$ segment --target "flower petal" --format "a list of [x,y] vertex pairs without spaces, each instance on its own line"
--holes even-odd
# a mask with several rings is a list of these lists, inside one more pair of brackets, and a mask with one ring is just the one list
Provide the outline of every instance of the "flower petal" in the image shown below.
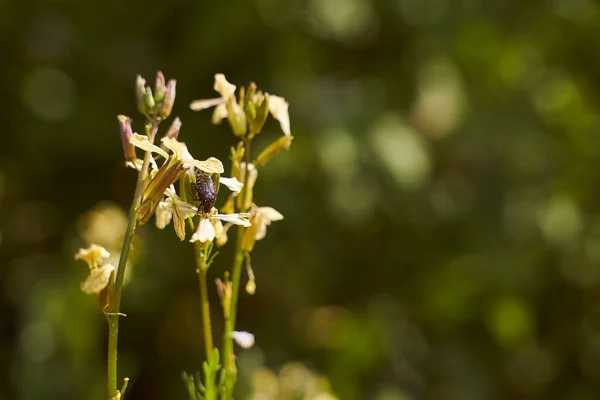
[[208,218],[202,218],[195,233],[191,236],[190,242],[194,242],[198,241],[202,242],[213,241],[215,236],[215,232],[214,228],[212,224]]
[[128,167],[134,169],[140,172],[143,166],[143,160],[139,159],[136,158],[135,160],[126,162],[125,164],[127,168]]
[[181,142],[174,138],[167,137],[163,137],[161,140],[164,146],[170,150],[176,155],[181,158],[188,158],[192,159],[193,158],[189,152],[185,143]]
[[174,202],[179,210],[182,214],[184,218],[188,218],[192,217],[197,214],[199,212],[198,208],[188,203],[183,201],[178,198],[174,198]]
[[227,118],[228,114],[227,106],[224,102],[216,106],[215,108],[211,119],[211,124],[217,125],[221,123],[223,119]]
[[243,225],[241,226],[247,227],[251,226],[251,222],[248,220],[249,214],[247,213],[238,213],[234,214],[215,214],[210,218],[216,218],[220,220],[238,225]]
[[229,188],[232,192],[240,192],[242,189],[244,185],[240,182],[235,177],[229,178],[220,177],[219,179],[220,183],[224,185]]
[[269,222],[283,220],[284,216],[272,207],[259,207],[259,213],[260,213],[262,217],[266,218]]
[[209,173],[213,173],[220,174],[224,172],[224,168],[222,162],[216,158],[211,157],[204,161],[201,161],[193,159],[187,159],[181,160],[186,164],[193,166],[205,172]]
[[165,158],[169,157],[167,153],[159,147],[151,143],[148,138],[144,135],[140,135],[135,132],[131,138],[131,143],[135,146],[145,151],[153,152],[159,154]]
[[241,347],[245,349],[247,349],[253,346],[255,342],[255,338],[254,335],[248,332],[244,331],[233,331],[231,334],[232,339]]
[[103,247],[95,244],[91,244],[87,249],[80,248],[75,255],[75,260],[84,260],[92,270],[98,267],[102,260],[102,259],[110,257],[110,253]]
[[172,201],[164,201],[160,202],[155,212],[156,220],[156,225],[158,229],[164,229],[171,221],[173,213]]
[[269,104],[269,110],[271,114],[274,118],[280,122],[281,129],[285,135],[291,135],[290,126],[289,114],[288,109],[289,105],[283,97],[273,95],[265,94],[268,96]]
[[88,294],[96,294],[100,292],[108,285],[110,277],[115,268],[112,264],[108,264],[101,267],[92,270],[89,276],[86,280],[81,286],[81,290]]
[[215,79],[213,88],[226,100],[234,95],[236,88],[236,86],[228,82],[223,74],[219,73],[214,75]]
[[199,111],[222,104],[225,100],[221,97],[217,98],[209,99],[204,99],[192,101],[190,105],[190,109],[194,111]]

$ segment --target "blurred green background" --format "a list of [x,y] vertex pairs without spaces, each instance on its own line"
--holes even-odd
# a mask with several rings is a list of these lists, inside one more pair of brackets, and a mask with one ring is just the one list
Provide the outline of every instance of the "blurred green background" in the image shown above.
[[[254,296],[241,294],[238,328],[256,334],[256,347],[239,353],[240,398],[284,399],[267,393],[278,373],[286,386],[322,379],[339,399],[395,400],[438,399],[597,399],[600,393],[600,103],[600,6],[592,0],[369,0],[137,1],[121,2],[0,0],[0,105],[0,399],[104,399],[106,326],[93,298],[78,291],[88,272],[84,263],[72,261],[75,250],[92,239],[117,253],[123,210],[129,209],[136,173],[124,168],[116,114],[132,116],[135,130],[142,132],[142,119],[135,111],[133,88],[137,72],[151,83],[158,68],[179,82],[173,114],[184,121],[180,136],[198,159],[213,156],[226,160],[234,140],[226,126],[210,126],[210,112],[192,113],[187,106],[192,99],[213,97],[213,75],[220,71],[237,86],[252,82],[289,100],[294,144],[261,171],[255,197],[258,204],[273,206],[285,215],[252,254],[258,289]],[[159,231],[150,223],[142,228],[124,299],[120,341],[120,376],[132,377],[128,399],[186,399],[180,372],[199,370],[202,360],[199,297],[190,246],[177,240],[171,229]],[[208,273],[211,282],[231,264],[231,251],[224,250]],[[270,121],[258,140],[263,145],[279,136],[278,123]],[[216,291],[211,285],[214,325],[221,327]]]

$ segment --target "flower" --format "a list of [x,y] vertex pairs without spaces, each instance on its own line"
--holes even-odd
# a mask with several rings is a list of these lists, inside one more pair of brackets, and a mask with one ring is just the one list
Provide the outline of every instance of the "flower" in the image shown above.
[[99,294],[102,290],[108,286],[112,275],[116,268],[111,263],[102,265],[102,259],[109,257],[110,253],[100,245],[92,244],[86,249],[81,248],[75,255],[76,260],[84,260],[88,265],[90,269],[90,274],[84,283],[81,284],[81,290],[88,294]]
[[242,242],[242,249],[247,252],[251,252],[253,249],[256,241],[263,239],[266,235],[267,226],[271,225],[271,222],[278,221],[283,219],[283,215],[273,208],[271,207],[258,207],[254,204],[250,210],[250,216],[251,228],[246,230]]
[[[214,88],[222,97],[210,99],[196,100],[190,104],[190,108],[195,111],[200,111],[208,108],[215,107],[212,118],[212,124],[219,124],[224,118],[228,119],[233,131],[235,135],[240,136],[245,135],[248,129],[247,124],[251,125],[250,130],[250,137],[260,132],[266,118],[266,106],[271,115],[278,121],[284,134],[288,136],[291,135],[289,115],[288,109],[289,105],[283,97],[260,92],[256,90],[256,85],[252,84],[248,87],[245,101],[242,94],[239,105],[236,101],[235,94],[236,86],[228,82],[223,74],[215,74]],[[241,103],[244,103],[243,109]]]
[[[248,219],[249,214],[240,213],[228,214],[218,214],[214,207],[207,213],[195,206],[185,202],[180,199],[175,192],[174,188],[171,187],[165,191],[166,198],[159,205],[156,211],[156,224],[159,229],[163,229],[173,220],[174,227],[177,235],[181,240],[185,240],[185,219],[190,218],[196,215],[201,215],[197,230],[189,241],[194,242],[198,241],[203,242],[212,241],[221,235],[223,228],[220,220],[234,224],[246,226],[250,226],[250,222]],[[239,183],[236,179],[222,178],[230,189],[241,188]],[[234,183],[229,186],[230,181]]]
[[255,342],[255,338],[254,335],[248,332],[244,331],[235,331],[231,332],[231,334],[232,339],[241,347],[247,349],[253,346]]
[[213,209],[211,213],[203,215],[201,218],[196,231],[191,237],[190,242],[200,241],[202,243],[207,242],[211,242],[215,239],[216,233],[212,221],[217,220],[224,221],[230,223],[247,227],[251,226],[251,222],[248,220],[249,214],[247,213],[221,214],[216,213],[217,209]]
[[173,153],[170,156],[166,151],[150,142],[146,136],[135,134],[131,137],[131,142],[137,147],[149,152],[156,153],[167,159],[156,173],[151,172],[150,176],[151,178],[144,191],[143,198],[138,210],[138,222],[142,224],[148,221],[154,213],[159,204],[162,199],[167,188],[171,185],[187,170],[191,173],[192,169],[196,168],[202,172],[214,174],[221,174],[224,170],[223,165],[220,160],[212,157],[204,161],[195,160],[188,150],[185,144],[172,137],[163,137],[161,140],[163,145]]

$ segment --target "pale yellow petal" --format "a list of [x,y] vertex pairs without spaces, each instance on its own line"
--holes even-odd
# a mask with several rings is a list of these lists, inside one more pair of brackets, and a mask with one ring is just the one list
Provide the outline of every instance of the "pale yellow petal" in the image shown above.
[[213,173],[220,174],[224,172],[224,168],[222,162],[216,158],[212,157],[204,161],[201,161],[193,159],[187,159],[181,160],[186,164],[193,166],[205,172],[209,173]]
[[190,242],[194,242],[199,241],[203,243],[209,241],[213,241],[215,236],[215,231],[210,219],[206,218],[202,218],[200,222],[196,231],[191,237]]
[[128,167],[134,169],[140,172],[143,166],[143,160],[139,159],[136,158],[135,160],[126,162],[125,164],[127,168]]
[[227,187],[233,192],[240,192],[242,189],[244,185],[240,182],[234,177],[230,178],[220,177],[219,182]]
[[80,248],[75,255],[75,261],[80,259],[85,261],[91,269],[97,268],[101,264],[102,259],[110,257],[110,253],[103,247],[95,244],[91,244],[87,249]]
[[215,107],[211,120],[211,124],[217,125],[221,123],[223,119],[227,118],[228,114],[227,105],[223,102]]
[[220,104],[224,103],[225,100],[221,97],[220,98],[206,99],[197,100],[193,101],[190,105],[190,109],[194,111],[198,111],[202,110],[219,105]]
[[159,154],[165,158],[169,157],[167,153],[159,147],[151,143],[148,138],[144,135],[140,135],[136,133],[134,133],[131,139],[131,143],[135,146],[143,150]]
[[227,99],[233,96],[236,90],[236,86],[228,82],[223,73],[218,73],[220,74],[215,74],[214,89],[217,92],[225,99]]
[[289,105],[284,98],[278,96],[272,95],[267,94],[269,101],[269,110],[271,114],[275,119],[279,121],[282,130],[285,135],[291,135],[290,126],[290,122],[288,109]]
[[164,201],[160,202],[155,212],[156,220],[156,225],[158,229],[163,229],[171,222],[173,210],[171,201]]
[[115,268],[112,264],[108,264],[101,267],[92,270],[89,276],[86,280],[81,286],[82,291],[88,294],[96,294],[103,290],[107,286],[109,282],[110,277]]
[[243,225],[241,226],[248,227],[252,225],[248,218],[250,214],[244,213],[238,213],[234,214],[214,214],[211,218],[216,218],[222,221],[238,225]]
[[254,239],[257,240],[263,240],[266,235],[267,230],[267,226],[266,219],[264,218],[257,218],[257,220],[253,220],[253,228],[255,228],[255,234]]
[[259,207],[259,209],[258,210],[262,217],[266,218],[269,222],[283,220],[284,216],[272,207]]

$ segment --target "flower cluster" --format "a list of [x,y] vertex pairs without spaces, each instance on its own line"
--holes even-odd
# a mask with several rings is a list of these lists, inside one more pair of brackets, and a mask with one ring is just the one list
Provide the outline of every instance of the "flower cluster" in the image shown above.
[[[227,81],[223,74],[215,74],[214,88],[220,97],[193,101],[189,106],[196,111],[214,107],[212,122],[219,125],[226,118],[238,143],[231,150],[230,177],[221,176],[225,171],[223,163],[214,157],[201,160],[194,158],[184,142],[178,141],[182,124],[180,118],[175,118],[160,140],[155,144],[159,126],[172,112],[176,91],[176,80],[166,82],[162,73],[158,72],[153,91],[141,76],[137,77],[135,91],[138,111],[147,119],[144,135],[133,132],[130,117],[118,115],[125,165],[138,171],[138,180],[118,268],[102,261],[111,255],[102,247],[95,244],[78,251],[74,258],[88,262],[91,274],[80,287],[85,293],[98,295],[101,309],[106,313],[109,325],[109,398],[120,398],[125,391],[126,383],[120,391],[116,389],[116,336],[124,272],[136,229],[154,217],[157,228],[163,229],[172,222],[177,238],[183,241],[188,237],[187,226],[192,231],[188,241],[193,243],[197,272],[200,277],[203,305],[204,338],[208,364],[206,380],[202,385],[202,399],[215,386],[214,377],[220,368],[217,349],[213,348],[208,301],[206,293],[206,271],[214,260],[213,245],[222,246],[228,243],[228,233],[233,225],[238,225],[238,238],[235,242],[235,257],[232,270],[225,273],[224,281],[217,280],[221,303],[226,322],[224,333],[224,378],[218,391],[226,394],[225,398],[232,399],[236,375],[233,340],[245,349],[254,344],[254,337],[251,333],[235,330],[235,320],[241,270],[244,259],[248,276],[246,291],[252,295],[256,289],[255,275],[250,265],[250,256],[257,241],[265,238],[267,228],[272,222],[282,220],[283,215],[271,207],[261,207],[256,204],[253,195],[259,169],[269,162],[274,156],[291,145],[292,139],[287,101],[283,98],[258,90],[254,83],[240,89],[236,97],[237,87]],[[250,151],[252,140],[261,133],[269,115],[279,122],[283,134],[252,158]],[[227,187],[230,192],[220,210],[215,207],[221,185]],[[138,158],[140,150],[145,154]]]

